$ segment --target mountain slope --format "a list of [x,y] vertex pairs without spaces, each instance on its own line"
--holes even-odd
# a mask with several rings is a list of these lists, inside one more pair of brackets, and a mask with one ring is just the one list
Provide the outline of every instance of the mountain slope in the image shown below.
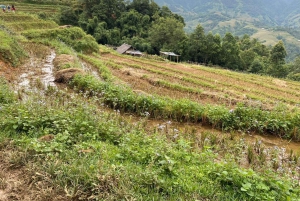
[[206,2],[208,1],[202,0],[198,1],[194,0],[183,1],[175,0],[155,0],[160,5],[166,5],[173,11],[183,15],[188,22],[190,18],[196,16],[200,18],[204,15],[209,15],[218,13],[222,15],[227,16],[231,18],[239,18],[246,15],[250,16],[252,18],[262,20],[265,25],[272,25],[283,26],[290,21],[288,20],[295,16],[300,8],[300,4],[298,1],[284,0],[276,0],[271,3],[267,0],[217,0]]
[[[187,32],[192,32],[198,24],[202,24],[206,32],[212,31],[214,34],[218,33],[224,36],[226,32],[230,32],[238,36],[242,36],[246,34],[258,39],[266,45],[275,45],[279,40],[283,40],[288,53],[287,61],[291,61],[300,54],[300,44],[298,41],[300,38],[300,33],[299,29],[300,25],[300,2],[297,0],[275,0],[271,2],[268,0],[214,0],[210,1],[202,0],[189,0],[185,1],[175,0],[155,0],[161,6],[166,5],[174,12],[184,17],[186,24],[185,28]],[[279,29],[278,27],[283,27]]]

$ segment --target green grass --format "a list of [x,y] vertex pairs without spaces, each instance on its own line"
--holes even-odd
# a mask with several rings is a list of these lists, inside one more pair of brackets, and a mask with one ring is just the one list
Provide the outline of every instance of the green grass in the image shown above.
[[300,140],[299,126],[300,118],[299,111],[297,110],[293,112],[287,110],[285,106],[280,106],[272,111],[265,111],[255,107],[248,107],[240,104],[232,111],[228,108],[221,106],[201,105],[189,100],[176,100],[155,96],[137,95],[130,89],[124,86],[116,85],[109,83],[101,82],[91,76],[76,76],[70,84],[73,87],[99,97],[105,104],[114,109],[118,109],[124,112],[128,112],[135,113],[139,115],[147,113],[154,118],[170,118],[181,122],[182,121],[201,122],[223,130],[236,130],[253,131],[261,133],[267,133],[296,141]]
[[99,47],[95,40],[92,36],[88,35],[86,35],[84,31],[81,29],[77,27],[71,27],[73,28],[61,29],[53,29],[41,30],[43,29],[37,30],[33,30],[23,31],[22,34],[24,36],[31,40],[35,41],[43,39],[52,40],[58,40],[62,41],[76,50],[76,51],[84,53],[88,53],[97,52],[99,51]]
[[0,59],[1,59],[6,62],[11,64],[12,66],[16,66],[20,64],[22,59],[26,57],[26,54],[23,49],[19,42],[16,40],[15,36],[10,34],[4,27],[0,26],[0,36],[1,40],[0,51]]
[[[110,113],[104,112],[95,105],[93,101],[80,101],[80,96],[67,96],[59,92],[52,92],[51,99],[33,95],[31,99],[24,103],[12,103],[3,107],[0,111],[1,127],[0,133],[13,141],[13,146],[18,146],[20,151],[27,151],[27,158],[21,163],[31,163],[35,164],[34,168],[45,173],[57,185],[65,189],[71,199],[81,199],[85,200],[89,197],[97,200],[119,200],[126,199],[149,200],[194,200],[198,199],[219,200],[295,200],[300,196],[295,184],[287,179],[279,178],[269,170],[262,174],[250,170],[239,168],[233,161],[220,160],[216,163],[218,155],[214,153],[207,143],[202,149],[196,149],[192,146],[194,142],[179,136],[176,140],[171,141],[164,135],[157,133],[146,133],[143,127],[143,120],[135,125],[129,120],[124,119],[116,112]],[[54,134],[54,139],[50,141],[39,140],[43,135]],[[12,165],[19,164],[18,160],[11,160]]]
[[15,95],[11,90],[8,85],[5,79],[1,77],[0,78],[0,89],[1,87],[0,94],[0,105],[12,103],[12,102],[16,101],[16,99]]

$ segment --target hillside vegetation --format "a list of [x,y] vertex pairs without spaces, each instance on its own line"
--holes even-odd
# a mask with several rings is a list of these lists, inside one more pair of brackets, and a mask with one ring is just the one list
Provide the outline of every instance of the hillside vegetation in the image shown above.
[[298,1],[294,0],[289,1],[281,0],[272,1],[272,3],[266,0],[262,1],[252,0],[222,1],[204,1],[192,0],[188,1],[160,0],[155,1],[160,5],[168,6],[172,11],[184,17],[186,24],[185,30],[192,32],[198,24],[201,24],[204,28],[206,32],[212,31],[215,35],[217,33],[224,35],[229,32],[240,37],[246,34],[258,39],[265,45],[275,45],[279,40],[283,40],[288,52],[287,61],[292,61],[299,55],[300,49],[300,45],[298,42],[300,35],[295,33],[299,32],[299,14],[300,5]]
[[[153,56],[146,58],[137,58],[117,54],[114,50],[102,45],[98,45],[95,39],[77,27],[61,27],[53,21],[43,20],[35,15],[22,12],[0,14],[0,32],[1,38],[0,51],[0,71],[2,75],[0,85],[0,159],[5,165],[5,171],[0,174],[0,188],[3,200],[58,200],[220,200],[299,200],[300,194],[299,181],[300,177],[299,170],[300,161],[298,154],[292,151],[265,145],[259,140],[250,143],[245,140],[248,134],[272,135],[294,141],[300,141],[299,83],[270,77],[238,73],[227,70],[183,63],[175,63]],[[42,78],[35,78],[24,88],[20,88],[19,78],[25,77],[23,71],[37,74],[43,71],[43,63],[49,54],[56,56],[53,62],[57,87],[44,86]],[[21,178],[30,190],[17,195],[12,193],[19,192],[5,173],[21,168],[24,172]],[[176,127],[176,122],[184,122],[184,127]],[[208,126],[199,133],[196,128],[201,126]],[[32,191],[31,196],[25,195]]]

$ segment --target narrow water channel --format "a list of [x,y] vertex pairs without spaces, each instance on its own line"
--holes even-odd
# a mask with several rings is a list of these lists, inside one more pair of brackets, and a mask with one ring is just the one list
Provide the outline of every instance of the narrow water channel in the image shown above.
[[18,81],[17,90],[23,89],[31,91],[34,90],[34,82],[36,85],[37,81],[39,81],[43,84],[44,88],[46,88],[50,86],[52,87],[56,87],[56,85],[54,81],[55,79],[53,72],[54,68],[53,61],[55,59],[56,55],[55,51],[51,50],[50,54],[46,56],[45,60],[39,61],[35,61],[31,58],[26,68],[24,68],[24,71],[20,76]]

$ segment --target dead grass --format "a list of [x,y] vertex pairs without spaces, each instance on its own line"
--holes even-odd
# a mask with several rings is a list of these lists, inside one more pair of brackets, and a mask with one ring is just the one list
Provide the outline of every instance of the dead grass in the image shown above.
[[[200,66],[193,66],[189,64],[185,64],[169,62],[162,62],[151,60],[146,60],[133,58],[111,54],[107,54],[100,57],[104,60],[114,61],[121,66],[125,66],[120,70],[124,72],[122,76],[116,69],[111,68],[115,75],[124,81],[135,87],[137,85],[132,83],[140,83],[142,79],[149,82],[147,83],[153,87],[147,86],[153,91],[152,87],[158,88],[157,84],[154,80],[163,80],[170,83],[179,85],[190,88],[199,89],[203,91],[200,96],[191,99],[203,103],[225,104],[230,107],[238,102],[242,102],[248,105],[257,105],[257,100],[259,106],[263,106],[265,108],[271,108],[279,101],[285,102],[293,107],[294,104],[299,102],[299,87],[295,83],[268,77],[242,74],[224,70],[216,69]],[[173,98],[191,98],[191,94],[187,92],[181,94],[178,90],[172,89],[170,93],[166,93],[162,86],[159,90],[163,90],[165,92],[161,92],[154,90],[156,94],[169,95]],[[142,88],[138,86],[139,90],[148,91],[146,86]],[[139,66],[146,69],[137,69],[136,66]],[[124,75],[131,76],[131,79],[125,77]],[[210,101],[206,102],[208,96]],[[161,72],[156,74],[155,71]]]
[[276,85],[280,87],[287,87],[287,85],[286,81],[277,79],[273,79],[273,81],[272,82]]
[[69,69],[64,69],[57,72],[56,71],[55,78],[55,82],[62,83],[67,83],[72,79],[73,79],[76,74],[84,74],[84,71],[82,69],[74,68],[67,68]]
[[70,68],[74,67],[75,63],[75,59],[72,55],[62,54],[57,56],[56,57],[53,62],[54,66],[56,70],[61,70],[67,67],[72,67]]

